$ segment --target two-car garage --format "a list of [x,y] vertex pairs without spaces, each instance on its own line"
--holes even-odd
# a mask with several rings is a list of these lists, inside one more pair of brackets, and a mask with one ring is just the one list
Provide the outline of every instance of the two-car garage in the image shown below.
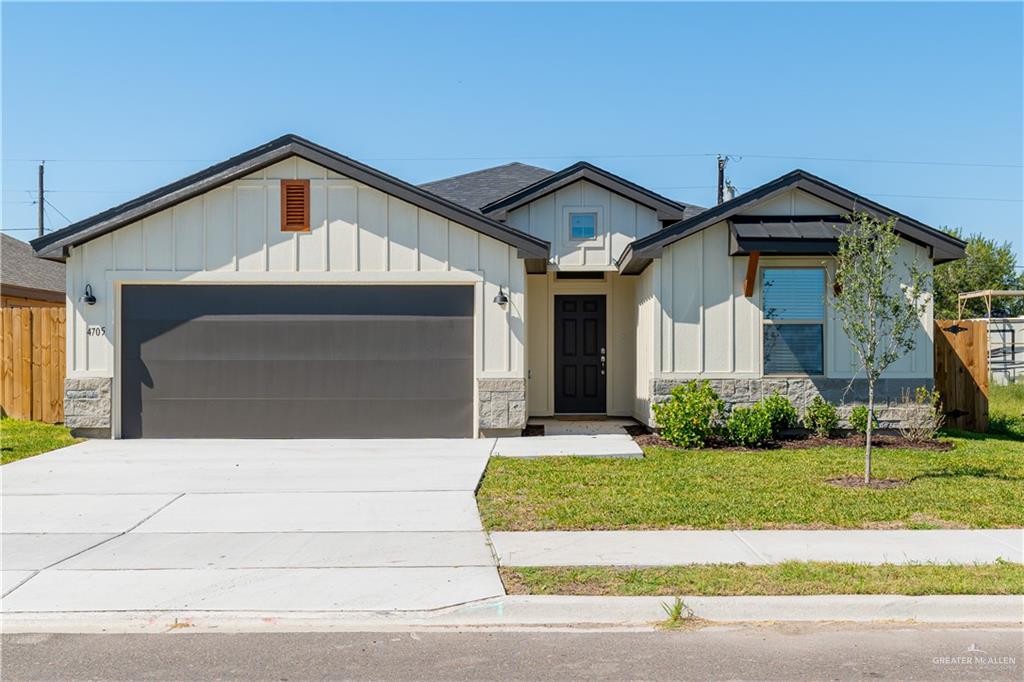
[[240,437],[253,438],[472,437],[473,431],[474,377],[474,287],[453,285],[215,284],[163,285],[134,284],[122,286],[120,332],[121,362],[120,408],[122,437]]

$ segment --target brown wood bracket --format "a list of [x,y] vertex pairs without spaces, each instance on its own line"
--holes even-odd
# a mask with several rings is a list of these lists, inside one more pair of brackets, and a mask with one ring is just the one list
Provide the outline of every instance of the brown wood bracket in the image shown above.
[[761,252],[755,251],[750,253],[748,260],[747,269],[744,281],[744,293],[745,297],[749,298],[753,296],[760,253]]

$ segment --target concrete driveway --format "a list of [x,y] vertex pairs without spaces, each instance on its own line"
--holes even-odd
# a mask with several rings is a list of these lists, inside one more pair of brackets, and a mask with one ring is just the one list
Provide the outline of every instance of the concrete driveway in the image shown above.
[[260,611],[417,610],[434,609],[504,594],[493,556],[477,513],[474,495],[494,440],[326,440],[304,441],[182,440],[92,441],[2,467],[3,611],[8,612],[128,611]]

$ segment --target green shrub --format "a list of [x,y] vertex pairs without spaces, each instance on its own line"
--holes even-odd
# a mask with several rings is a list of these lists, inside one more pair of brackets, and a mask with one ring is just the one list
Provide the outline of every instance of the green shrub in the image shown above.
[[[866,405],[857,405],[852,410],[850,414],[850,424],[852,429],[859,433],[866,433],[868,420],[868,409]],[[872,424],[873,428],[878,428],[878,422],[877,417],[872,415]]]
[[726,424],[726,431],[731,442],[735,444],[749,447],[762,446],[770,442],[773,434],[770,415],[761,403],[748,408],[740,407],[734,408]]
[[798,420],[798,415],[790,400],[786,397],[781,395],[776,392],[762,401],[763,407],[768,416],[771,426],[772,434],[777,437],[782,430],[797,426]]
[[838,427],[839,421],[836,407],[819,396],[816,396],[805,410],[803,418],[803,425],[817,436],[825,438],[829,437],[832,431]]
[[708,381],[691,381],[675,387],[669,400],[652,405],[660,435],[671,443],[679,447],[694,448],[702,447],[717,428],[724,410],[724,403],[713,389]]

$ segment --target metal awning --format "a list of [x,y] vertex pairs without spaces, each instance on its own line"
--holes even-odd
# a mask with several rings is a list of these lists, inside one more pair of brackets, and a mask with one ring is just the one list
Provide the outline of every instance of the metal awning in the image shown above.
[[756,252],[766,255],[834,255],[838,249],[838,239],[848,224],[841,216],[767,216],[737,215],[729,219],[730,233],[730,256],[748,255]]

